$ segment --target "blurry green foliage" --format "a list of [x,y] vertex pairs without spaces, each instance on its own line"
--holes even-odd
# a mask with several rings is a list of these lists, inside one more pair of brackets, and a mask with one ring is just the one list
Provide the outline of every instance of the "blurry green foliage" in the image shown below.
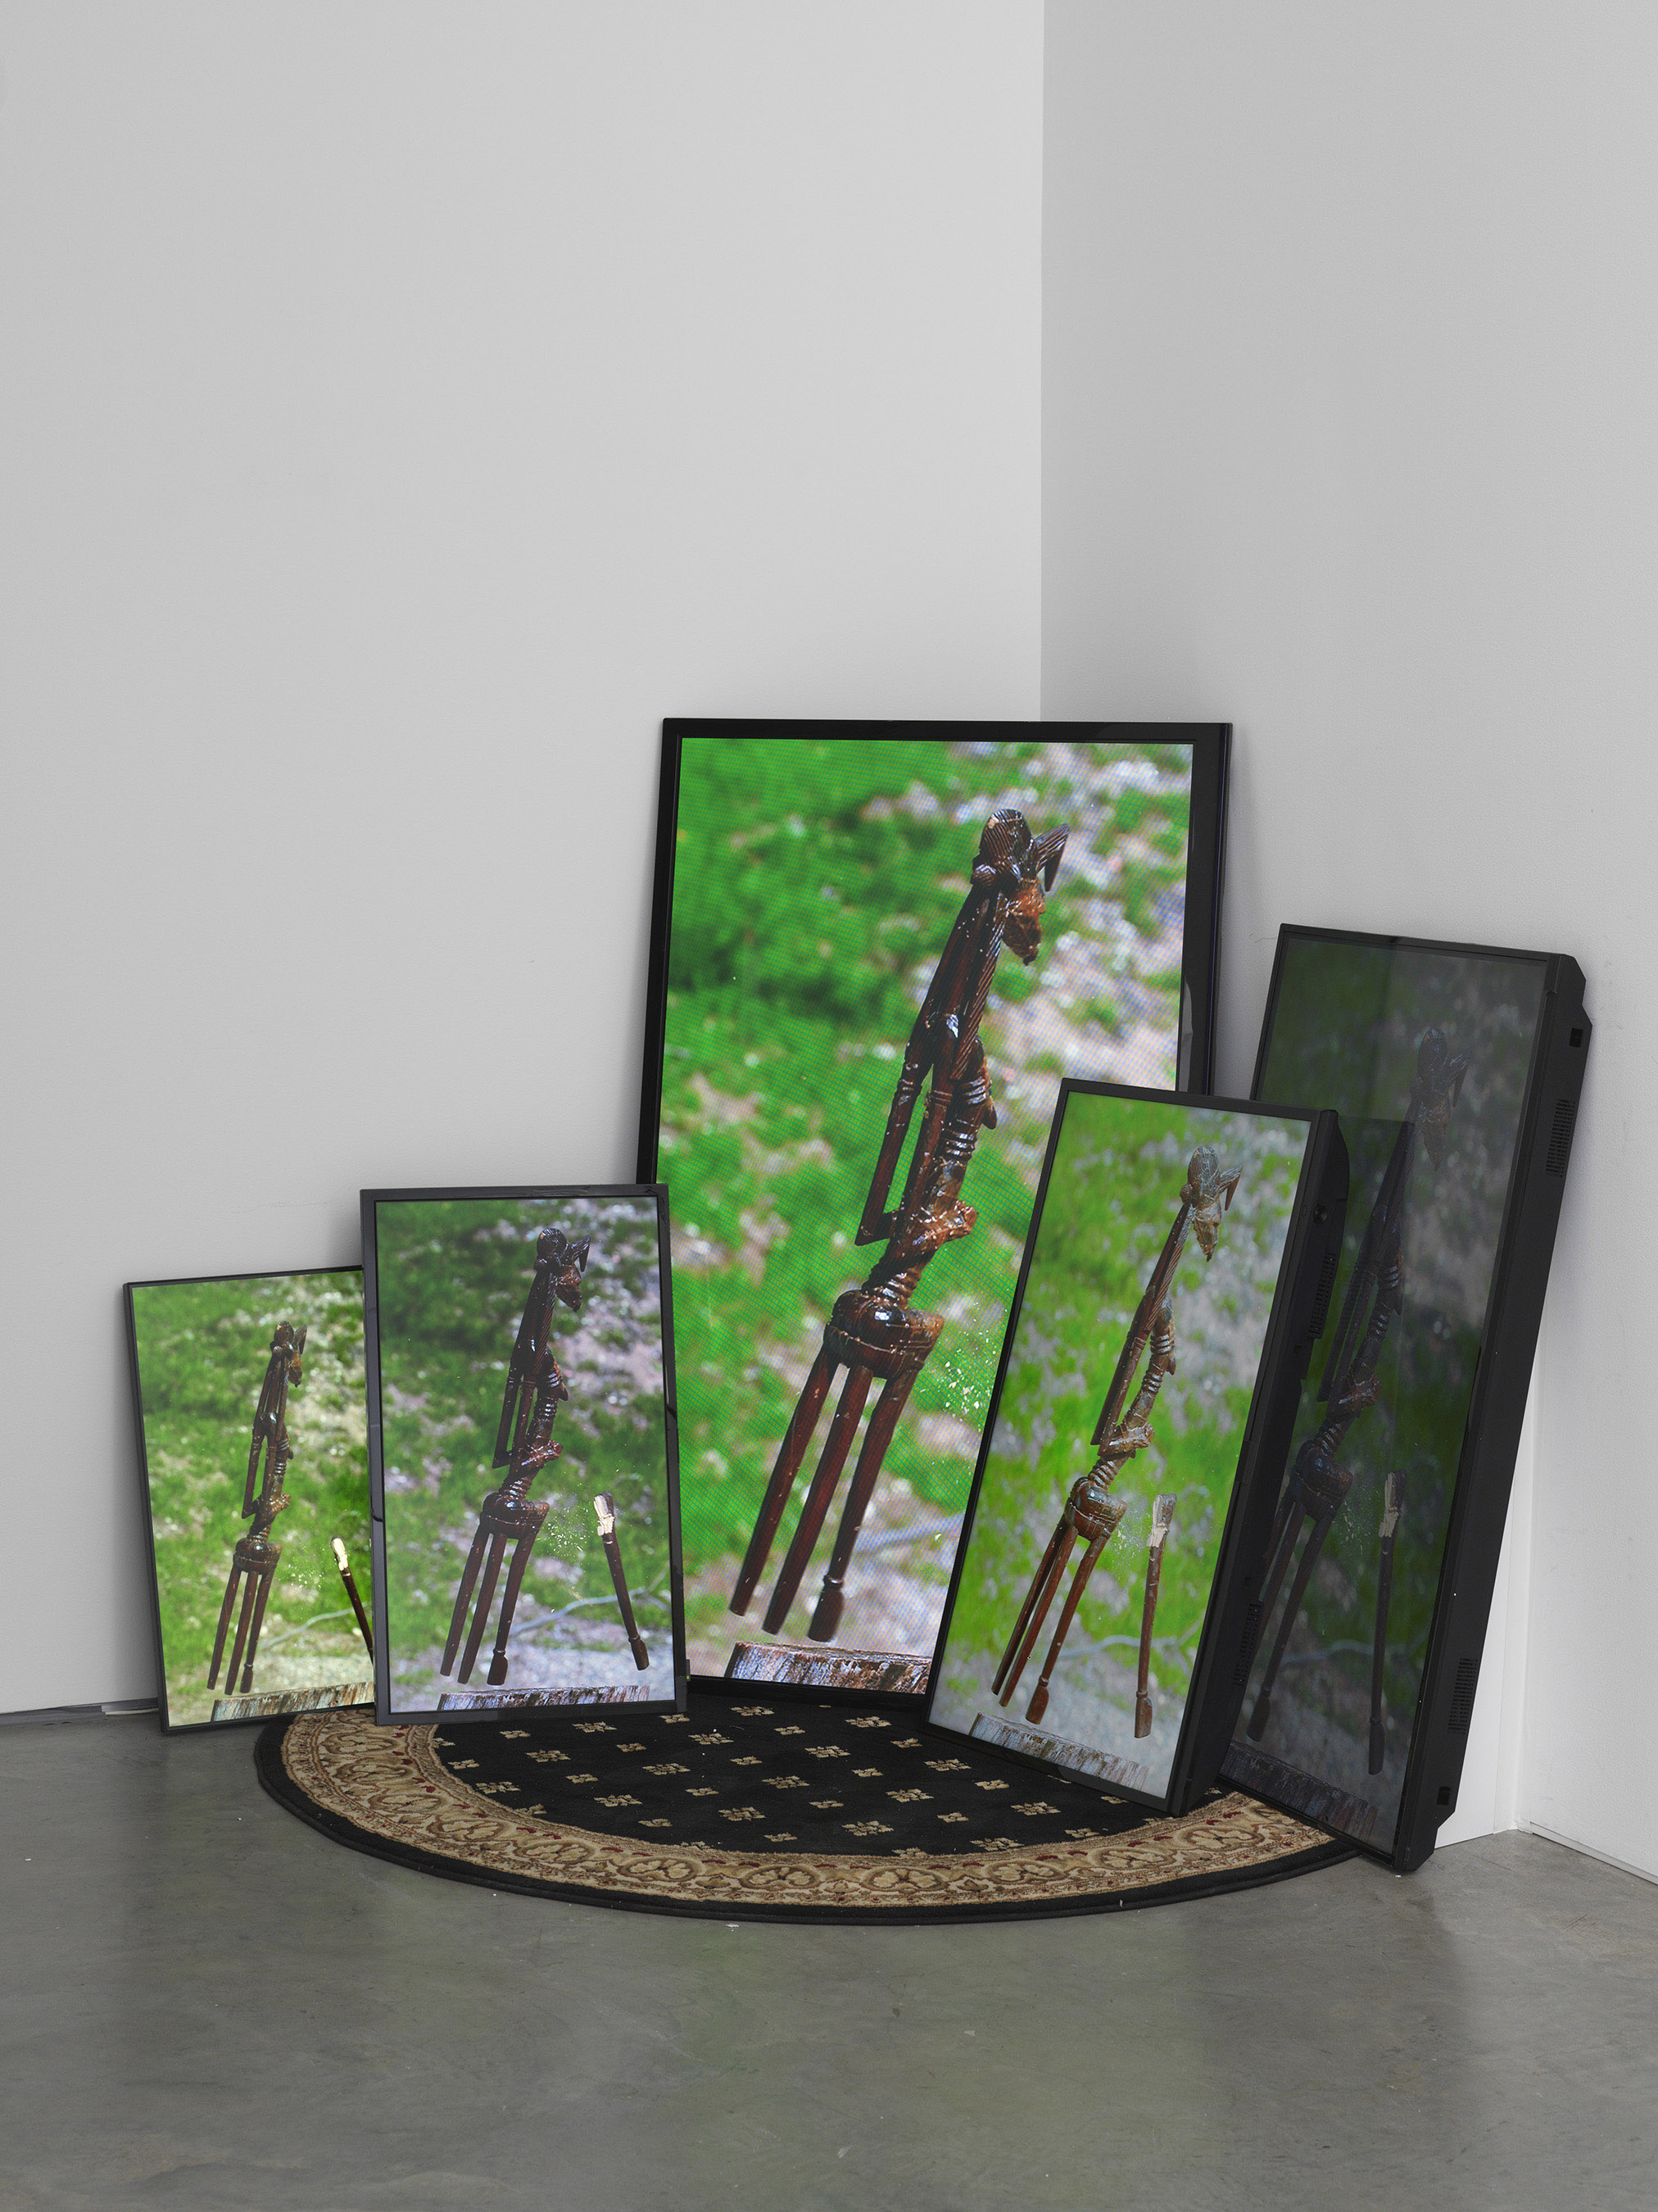
[[[1176,1213],[1189,1153],[1199,1143],[1217,1144],[1227,1165],[1240,1164],[1240,1123],[1224,1113],[1072,1096],[1057,1153],[947,1638],[944,1679],[969,1698],[999,1660],[1072,1483],[1095,1462],[1094,1429],[1130,1322]],[[1249,1164],[1219,1235],[1229,1279],[1240,1283],[1239,1311],[1224,1319],[1245,1324],[1236,1348],[1204,1341],[1208,1268],[1196,1241],[1189,1238],[1171,1289],[1177,1363],[1152,1412],[1153,1444],[1128,1462],[1112,1490],[1130,1509],[1097,1567],[1066,1649],[1066,1664],[1084,1659],[1090,1639],[1139,1633],[1153,1498],[1161,1492],[1176,1497],[1173,1531],[1164,1556],[1157,1622],[1158,1678],[1171,1687],[1186,1686],[1207,1607],[1305,1137],[1304,1124],[1254,1124]]]
[[[342,1682],[362,1678],[368,1665],[331,1551],[335,1534],[345,1540],[361,1591],[369,1588],[368,1515],[361,1274],[353,1269],[297,1275],[138,1285],[132,1297],[169,1715],[174,1722],[205,1720],[226,1682],[210,1691],[206,1677],[235,1541],[250,1524],[240,1516],[253,1421],[276,1323],[286,1319],[308,1328],[301,1381],[289,1388],[287,1422],[294,1453],[282,1485],[290,1501],[271,1532],[282,1553],[260,1640],[262,1660],[279,1650],[298,1655],[340,1654]],[[303,1638],[286,1633],[320,1615],[334,1615]]]
[[[1011,791],[1036,833],[1068,821],[1085,848],[1104,815],[1102,854],[1116,854],[1124,813],[1145,831],[1184,830],[1184,796],[1126,788],[1102,806],[1052,768],[1049,750],[1033,744],[692,740],[684,745],[678,803],[659,1172],[669,1186],[676,1235],[675,1288],[684,1547],[688,1576],[743,1553],[782,1435],[835,1297],[865,1277],[880,1249],[853,1246],[907,1038],[963,899],[984,820]],[[916,1304],[950,1317],[884,1462],[932,1509],[959,1510],[972,1474],[969,1454],[923,1448],[919,1425],[931,1413],[956,1414],[975,1433],[987,1405],[1046,1131],[1043,1119],[1011,1099],[997,1042],[1000,1013],[1029,1005],[1065,933],[1082,929],[1097,890],[1072,860],[1049,896],[1042,952],[1032,969],[1002,956],[985,1025],[1002,1127],[981,1138],[963,1194],[980,1213],[975,1234],[944,1248],[928,1268]],[[1156,893],[1185,880],[1184,842],[1177,862],[1139,845],[1123,866],[1137,927],[1156,930]],[[1157,762],[1164,775],[1188,769],[1184,749],[1094,748],[1089,761]],[[1070,1015],[1096,1024],[1102,1044],[1121,1026],[1115,1008],[1100,1001]],[[690,1601],[710,1625],[725,1617],[720,1596]],[[1167,993],[1171,1039],[1179,976]],[[1039,1053],[1030,1068],[1059,1065]]]
[[[668,1546],[656,1207],[645,1200],[464,1200],[381,1203],[376,1225],[391,1652],[397,1669],[443,1644],[480,1504],[503,1477],[492,1463],[509,1358],[535,1272],[535,1238],[549,1225],[592,1240],[580,1315],[555,1305],[553,1348],[571,1393],[554,1425],[562,1455],[535,1478],[531,1493],[553,1509],[536,1540],[525,1586],[532,1605],[609,1595],[613,1588],[591,1499],[596,1491],[614,1494],[630,1589],[665,1588]],[[643,1618],[647,1635],[667,1613]],[[557,1586],[537,1590],[559,1568]]]

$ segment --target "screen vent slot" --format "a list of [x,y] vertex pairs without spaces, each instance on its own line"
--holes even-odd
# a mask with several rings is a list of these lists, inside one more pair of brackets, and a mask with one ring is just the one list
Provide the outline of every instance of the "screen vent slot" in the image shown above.
[[1258,1601],[1251,1603],[1248,1610],[1233,1680],[1234,1686],[1242,1686],[1247,1684],[1262,1613],[1261,1604]]
[[1465,1736],[1468,1731],[1474,1702],[1479,1662],[1477,1657],[1465,1656],[1459,1663],[1452,1693],[1447,1725],[1448,1734]]
[[1328,1310],[1339,1263],[1339,1248],[1333,1246],[1326,1252],[1316,1284],[1309,1326],[1309,1336],[1314,1341],[1322,1337],[1327,1322]]
[[1564,1177],[1566,1172],[1575,1120],[1576,1101],[1564,1097],[1558,1103],[1554,1113],[1549,1145],[1546,1158],[1546,1173],[1552,1176]]

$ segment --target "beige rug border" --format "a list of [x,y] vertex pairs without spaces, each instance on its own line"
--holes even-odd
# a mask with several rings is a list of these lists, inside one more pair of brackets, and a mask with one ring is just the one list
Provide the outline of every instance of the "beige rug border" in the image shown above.
[[1236,1792],[1188,1816],[1157,1819],[1127,1834],[1028,1845],[1005,1842],[978,1851],[880,1856],[732,1850],[706,1844],[679,1845],[579,1830],[535,1809],[507,1807],[449,1772],[436,1753],[433,1725],[378,1727],[361,1711],[349,1708],[298,1717],[285,1732],[282,1758],[293,1784],[320,1808],[386,1842],[517,1881],[562,1884],[604,1894],[683,1905],[893,1910],[1066,1902],[1191,1880],[1211,1880],[1268,1865],[1328,1843],[1329,1838],[1289,1815]]

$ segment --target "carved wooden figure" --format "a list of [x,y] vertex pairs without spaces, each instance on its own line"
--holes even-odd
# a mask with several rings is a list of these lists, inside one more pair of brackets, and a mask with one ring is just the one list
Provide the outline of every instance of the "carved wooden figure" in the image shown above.
[[[889,1445],[914,1385],[944,1327],[940,1318],[912,1311],[909,1304],[926,1266],[945,1243],[970,1233],[977,1215],[959,1196],[981,1129],[997,1126],[990,1080],[979,1033],[996,965],[1004,946],[1028,964],[1039,951],[1046,892],[1052,888],[1069,831],[1062,827],[1035,838],[1020,813],[1003,809],[992,816],[981,837],[968,896],[952,928],[908,1040],[856,1243],[886,1242],[886,1249],[862,1286],[836,1300],[818,1353],[787,1426],[730,1604],[735,1614],[747,1612],[835,1376],[844,1367],[847,1378],[764,1620],[768,1632],[780,1630],[819,1536],[874,1381],[883,1383],[864,1437],[831,1559],[807,1634],[816,1641],[833,1638],[842,1614],[844,1577]],[[900,1204],[889,1208],[891,1185],[924,1082],[932,1082]]]
[[527,1496],[534,1475],[562,1453],[551,1433],[558,1407],[570,1394],[551,1350],[551,1324],[556,1301],[579,1311],[590,1240],[571,1241],[551,1227],[538,1237],[537,1271],[509,1363],[493,1462],[509,1470],[500,1487],[486,1494],[459,1587],[440,1672],[451,1674],[481,1566],[483,1576],[459,1665],[459,1680],[468,1682],[477,1656],[508,1543],[514,1546],[488,1674],[491,1686],[506,1681],[507,1641],[529,1556],[550,1507]]
[[602,1492],[593,1498],[600,1535],[612,1577],[620,1614],[636,1667],[641,1671],[649,1668],[649,1652],[636,1625],[622,1560],[614,1499],[610,1492]]
[[[1175,1332],[1168,1294],[1189,1233],[1195,1236],[1206,1261],[1213,1256],[1222,1216],[1232,1201],[1242,1171],[1226,1176],[1212,1147],[1205,1146],[1193,1153],[1175,1218],[1130,1327],[1092,1437],[1098,1454],[1093,1467],[1074,1484],[1031,1583],[992,1686],[1003,1705],[1009,1704],[1033,1650],[1078,1534],[1089,1546],[1076,1571],[1026,1717],[1038,1723],[1047,1710],[1050,1678],[1090,1576],[1127,1510],[1108,1494],[1121,1468],[1152,1439],[1150,1414],[1163,1376],[1175,1369]],[[1149,1345],[1150,1357],[1133,1402],[1123,1414],[1124,1400]]]
[[1150,1692],[1150,1667],[1155,1617],[1158,1600],[1163,1556],[1171,1527],[1175,1500],[1173,1495],[1159,1495],[1155,1498],[1151,1533],[1149,1546],[1139,1659],[1134,1729],[1136,1739],[1148,1736],[1152,1727],[1153,1708]]
[[[1468,1055],[1452,1053],[1443,1032],[1432,1025],[1423,1033],[1407,1107],[1365,1230],[1319,1391],[1330,1414],[1297,1452],[1278,1512],[1269,1550],[1270,1566],[1261,1598],[1261,1621],[1270,1617],[1304,1519],[1313,1523],[1277,1632],[1246,1734],[1259,1741],[1270,1719],[1272,1694],[1294,1624],[1321,1549],[1351,1485],[1352,1474],[1335,1461],[1351,1425],[1380,1397],[1378,1366],[1393,1322],[1404,1310],[1404,1230],[1407,1200],[1418,1137],[1436,1168],[1445,1158],[1449,1119],[1468,1069]],[[1390,1528],[1383,1514],[1389,1594],[1396,1515]],[[1379,1695],[1373,1702],[1370,1741],[1374,1758],[1380,1720]],[[1357,1334],[1365,1296],[1372,1301],[1368,1322]]]
[[276,1328],[253,1419],[241,1517],[252,1519],[252,1527],[237,1538],[219,1620],[207,1683],[216,1687],[239,1583],[247,1577],[226,1681],[227,1691],[235,1689],[238,1668],[241,1668],[240,1695],[251,1692],[256,1652],[281,1548],[269,1539],[276,1517],[289,1503],[281,1486],[292,1455],[285,1425],[288,1385],[301,1382],[307,1330],[283,1321]]

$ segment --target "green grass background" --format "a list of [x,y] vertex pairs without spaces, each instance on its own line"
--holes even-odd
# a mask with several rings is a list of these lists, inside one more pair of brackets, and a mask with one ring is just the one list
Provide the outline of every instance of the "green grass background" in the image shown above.
[[368,1508],[361,1272],[355,1269],[134,1286],[132,1299],[168,1715],[174,1724],[206,1721],[226,1682],[211,1691],[205,1680],[235,1540],[252,1524],[240,1516],[252,1429],[276,1325],[285,1319],[308,1328],[301,1382],[289,1388],[287,1422],[294,1454],[283,1485],[290,1501],[271,1532],[282,1550],[261,1636],[252,1692],[266,1691],[276,1654],[341,1660],[340,1682],[367,1680],[372,1670],[334,1563],[331,1538],[345,1540],[365,1601],[369,1584]]
[[[945,1641],[938,1718],[966,1729],[981,1706],[1072,1484],[1094,1463],[1093,1430],[1131,1319],[1175,1215],[1191,1151],[1207,1142],[1242,1176],[1211,1263],[1190,1237],[1171,1286],[1177,1362],[1152,1411],[1153,1443],[1128,1462],[1112,1491],[1129,1509],[1090,1581],[1056,1675],[1084,1667],[1104,1637],[1139,1637],[1153,1498],[1164,1492],[1177,1500],[1161,1575],[1155,1677],[1163,1692],[1184,1698],[1206,1611],[1306,1139],[1306,1124],[1072,1094],[1066,1114]],[[1011,1711],[1022,1717],[1063,1601],[1058,1597]],[[1117,1660],[1132,1668],[1135,1654],[1123,1646]],[[1124,1705],[1132,1728],[1132,1689]]]
[[[888,1453],[884,1480],[906,1481],[925,1510],[960,1511],[972,1476],[972,1450],[928,1451],[919,1426],[930,1412],[957,1415],[975,1438],[985,1412],[1029,1213],[1057,1074],[1113,1073],[1129,990],[1116,985],[1064,1009],[1076,1048],[1071,1065],[1039,1054],[1017,1068],[1003,1046],[1004,1015],[1044,991],[1062,939],[1109,947],[1102,963],[1137,987],[1168,1042],[1161,1059],[1131,1079],[1173,1083],[1179,971],[1151,965],[1162,902],[1185,886],[1189,754],[1182,748],[691,739],[684,746],[676,850],[659,1172],[671,1192],[685,1557],[691,1632],[723,1652],[736,1625],[725,1605],[799,1389],[835,1297],[865,1275],[880,1249],[853,1247],[907,1037],[963,898],[983,822],[997,804],[1018,804],[1037,834],[1069,821],[1073,835],[1044,920],[1044,948],[1032,969],[1003,956],[983,1030],[1002,1126],[981,1137],[963,1194],[980,1214],[975,1234],[943,1249],[927,1270],[914,1304],[948,1322]],[[845,1493],[844,1484],[786,1633],[799,1637]],[[1104,799],[1087,787],[1112,764],[1178,789],[1125,787]],[[755,1635],[793,1521],[791,1508],[758,1601],[737,1633]],[[1112,872],[1103,896],[1078,864],[1087,849]],[[931,1650],[937,1609],[913,1648]],[[1014,1078],[1048,1077],[1029,1097]]]
[[[380,1203],[376,1233],[386,1501],[386,1587],[394,1696],[405,1705],[458,1686],[434,1674],[482,1498],[502,1480],[491,1465],[507,1364],[535,1272],[535,1238],[545,1226],[592,1239],[580,1314],[555,1306],[553,1348],[571,1393],[553,1427],[562,1454],[534,1479],[531,1494],[551,1505],[531,1553],[508,1661],[537,1616],[586,1595],[610,1601],[573,1619],[614,1626],[614,1642],[625,1650],[591,1496],[606,1489],[614,1495],[629,1589],[666,1591],[669,1553],[657,1206],[647,1200],[466,1200]],[[666,1607],[637,1609],[647,1645],[660,1653],[670,1630]],[[495,1632],[493,1616],[471,1685],[480,1688]]]

